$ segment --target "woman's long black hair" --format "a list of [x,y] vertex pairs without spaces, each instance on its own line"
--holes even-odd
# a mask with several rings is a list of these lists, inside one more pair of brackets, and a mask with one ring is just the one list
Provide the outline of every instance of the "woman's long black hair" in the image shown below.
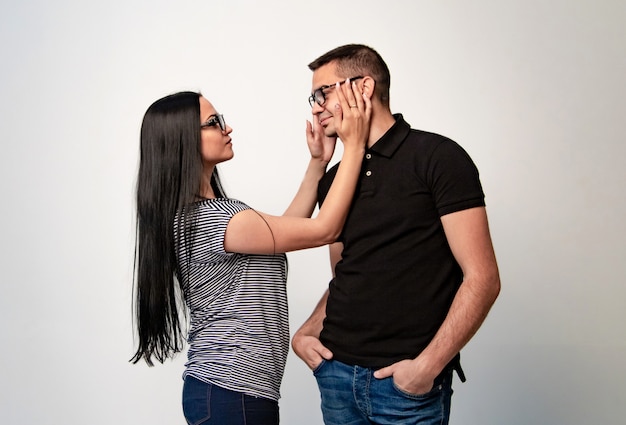
[[[184,331],[180,316],[185,314],[182,289],[180,283],[176,251],[178,245],[175,239],[175,217],[183,208],[191,207],[199,194],[203,168],[200,147],[200,119],[199,92],[179,92],[158,100],[149,107],[142,122],[140,141],[140,160],[136,193],[137,220],[134,272],[135,306],[134,311],[138,336],[138,348],[131,361],[135,364],[143,358],[149,366],[153,365],[152,356],[161,363],[183,349],[184,342]],[[216,168],[210,182],[217,197],[224,196]],[[185,210],[185,217],[194,216]]]

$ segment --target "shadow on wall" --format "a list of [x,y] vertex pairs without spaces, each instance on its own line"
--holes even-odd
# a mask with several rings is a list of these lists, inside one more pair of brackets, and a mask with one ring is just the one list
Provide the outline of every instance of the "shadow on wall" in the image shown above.
[[[465,384],[455,381],[451,424],[479,425],[494,424],[520,425],[563,424],[622,424],[626,413],[626,393],[624,386],[626,379],[626,347],[610,346],[554,345],[524,345],[491,346],[492,352],[497,354],[485,359],[474,357],[471,350],[465,350],[463,356],[469,381]],[[489,348],[482,346],[483,352]]]

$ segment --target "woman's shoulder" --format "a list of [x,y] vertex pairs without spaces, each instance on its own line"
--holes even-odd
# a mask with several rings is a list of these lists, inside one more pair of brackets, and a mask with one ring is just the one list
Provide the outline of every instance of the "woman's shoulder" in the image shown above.
[[247,204],[237,199],[229,198],[211,198],[207,199],[204,199],[196,203],[199,210],[203,211],[208,211],[229,213],[233,215],[239,212],[244,210],[251,209]]

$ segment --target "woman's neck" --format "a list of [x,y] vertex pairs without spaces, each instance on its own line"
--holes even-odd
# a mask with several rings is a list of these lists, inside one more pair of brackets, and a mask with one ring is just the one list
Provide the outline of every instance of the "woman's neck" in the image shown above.
[[205,167],[200,184],[200,190],[198,194],[199,197],[202,198],[212,199],[216,197],[213,189],[211,185],[211,180],[213,173],[213,167]]

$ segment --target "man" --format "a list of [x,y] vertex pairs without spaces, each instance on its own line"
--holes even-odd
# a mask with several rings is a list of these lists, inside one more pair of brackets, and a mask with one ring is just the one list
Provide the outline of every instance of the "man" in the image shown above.
[[[332,119],[337,101],[336,84],[349,78],[372,103],[370,134],[359,182],[351,210],[339,241],[329,247],[334,277],[311,316],[293,336],[292,347],[314,372],[320,391],[325,425],[414,424],[448,424],[453,370],[464,380],[458,353],[479,328],[500,291],[499,274],[489,232],[483,192],[476,167],[465,151],[453,141],[437,134],[412,129],[400,114],[392,115],[389,103],[390,74],[386,64],[376,51],[364,45],[345,45],[326,53],[308,65],[313,72],[313,92],[309,100],[316,119],[326,138],[337,138]],[[336,165],[320,180],[317,199],[322,203],[336,172]]]

